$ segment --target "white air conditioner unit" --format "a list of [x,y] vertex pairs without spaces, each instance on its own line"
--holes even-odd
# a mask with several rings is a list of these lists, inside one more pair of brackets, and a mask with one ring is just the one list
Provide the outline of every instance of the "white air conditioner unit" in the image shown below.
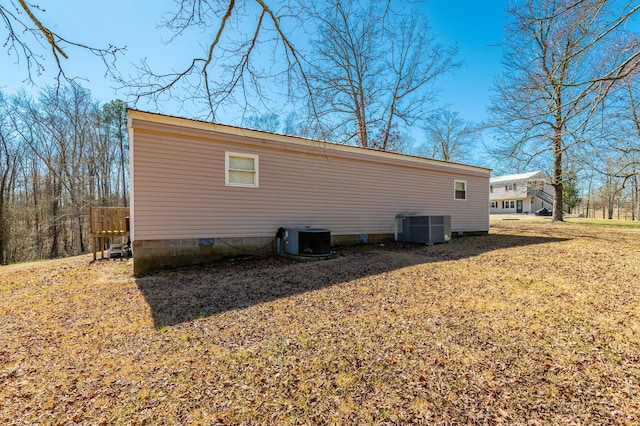
[[395,241],[422,243],[429,244],[450,242],[451,238],[451,216],[423,216],[397,215],[395,226]]
[[285,244],[284,251],[288,254],[303,256],[325,256],[331,254],[331,246],[330,248],[331,236],[330,231],[326,229],[314,228],[285,228]]

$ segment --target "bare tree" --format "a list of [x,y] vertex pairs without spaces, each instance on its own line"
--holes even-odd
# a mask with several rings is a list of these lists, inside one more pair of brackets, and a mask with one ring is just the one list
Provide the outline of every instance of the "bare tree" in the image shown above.
[[53,59],[57,70],[57,79],[58,83],[64,82],[73,83],[77,77],[68,75],[65,71],[64,61],[69,59],[69,50],[78,49],[88,51],[96,56],[105,66],[106,72],[113,76],[116,57],[126,48],[110,45],[100,48],[88,45],[80,41],[70,40],[60,33],[43,24],[40,16],[46,12],[41,6],[22,0],[7,0],[0,3],[0,19],[5,30],[3,46],[9,55],[14,57],[14,63],[23,63],[27,74],[25,81],[33,83],[34,77],[40,75],[45,69],[46,60]]
[[[274,94],[280,99],[299,96],[300,89],[307,95],[309,115],[318,116],[316,97],[309,80],[307,65],[312,62],[291,40],[310,36],[333,26],[325,14],[312,13],[321,2],[302,2],[291,0],[177,0],[175,9],[162,24],[178,37],[191,31],[198,31],[202,39],[202,53],[182,64],[175,63],[162,70],[142,60],[138,76],[116,76],[112,61],[122,49],[112,46],[96,48],[67,38],[43,24],[40,18],[45,11],[37,5],[20,0],[9,0],[0,6],[0,16],[8,29],[4,45],[17,62],[25,61],[29,81],[44,68],[44,61],[48,58],[55,60],[59,79],[74,80],[65,73],[64,60],[69,57],[67,50],[79,48],[92,52],[104,62],[107,72],[129,90],[134,103],[143,98],[160,103],[165,100],[182,101],[184,106],[195,105],[208,118],[215,118],[217,109],[230,105],[239,106],[245,111],[268,111]],[[385,74],[379,77],[386,98],[376,105],[373,119],[361,118],[375,133],[371,140],[383,148],[388,148],[391,142],[401,137],[403,125],[410,125],[424,113],[425,100],[429,99],[427,83],[440,74],[453,67],[451,51],[432,42],[428,29],[417,15],[394,13],[391,2],[372,2],[364,8],[357,0],[336,2],[323,8],[323,12],[331,13],[335,10],[355,12],[350,18],[355,24],[357,16],[366,17],[367,13],[375,11],[367,20],[379,33],[369,35],[378,46],[369,45],[369,52],[384,52],[377,62],[384,66]],[[364,144],[369,145],[369,137],[361,127]],[[338,22],[334,32],[345,28]],[[366,108],[375,109],[370,103]]]
[[586,141],[585,136],[599,105],[614,84],[631,73],[640,59],[640,49],[637,43],[620,46],[615,43],[619,38],[623,23],[640,9],[636,2],[614,2],[607,0],[520,0],[508,10],[514,21],[508,28],[503,75],[495,84],[491,110],[492,122],[501,140],[499,150],[503,156],[514,158],[525,164],[540,156],[546,156],[553,165],[553,183],[555,190],[554,220],[563,220],[562,201],[563,155],[573,147]]
[[73,236],[72,251],[76,254],[82,254],[84,250],[84,233],[82,217],[90,201],[87,195],[87,180],[92,178],[87,171],[90,158],[96,151],[90,148],[95,145],[98,134],[96,120],[98,113],[98,105],[92,100],[89,92],[73,84],[56,89],[51,88],[43,92],[38,104],[30,103],[25,108],[23,122],[24,129],[22,133],[23,142],[29,146],[33,155],[45,165],[50,177],[51,206],[53,223],[51,227],[53,234],[51,256],[58,256],[57,240],[59,236],[57,232],[62,218],[68,218],[72,224],[70,230]]
[[624,115],[629,125],[627,144],[623,144],[621,148],[625,155],[626,169],[626,179],[630,185],[631,190],[632,208],[633,212],[632,217],[636,220],[640,220],[640,88],[638,87],[640,83],[640,70],[636,70],[629,78],[625,80],[623,90],[626,95],[628,113]]
[[129,172],[128,164],[129,160],[128,155],[129,147],[128,143],[126,102],[118,99],[103,105],[100,117],[102,123],[100,129],[106,139],[105,145],[115,148],[117,152],[115,155],[118,159],[117,163],[118,167],[117,173],[118,178],[114,180],[120,187],[122,205],[125,207],[128,205],[127,199],[128,189],[128,178]]
[[[636,70],[611,88],[606,99],[600,103],[596,126],[592,126],[585,148],[587,152],[582,161],[592,169],[600,176],[601,184],[601,193],[625,195],[630,195],[629,203],[633,212],[632,217],[636,218],[638,210],[638,178],[640,171],[640,90],[638,86],[640,79],[640,70]],[[606,198],[611,201],[611,197]]]
[[243,122],[243,126],[254,129],[272,132],[277,132],[280,127],[280,120],[278,115],[273,113],[265,113],[267,114],[249,116],[244,118]]
[[256,108],[263,111],[267,97],[264,92],[276,86],[286,92],[288,82],[293,75],[305,79],[301,54],[291,41],[292,34],[304,32],[307,4],[293,0],[176,0],[174,12],[160,24],[174,32],[174,38],[192,30],[198,31],[203,39],[202,52],[187,63],[173,65],[163,70],[151,66],[144,60],[140,63],[138,76],[118,76],[115,60],[126,48],[109,44],[105,47],[95,47],[78,40],[72,40],[64,36],[64,29],[58,31],[44,24],[45,9],[40,5],[22,0],[6,0],[0,4],[0,18],[6,31],[0,33],[4,40],[3,46],[16,64],[22,64],[26,72],[25,81],[32,83],[46,69],[47,61],[52,60],[55,64],[58,83],[75,83],[79,77],[70,75],[66,72],[65,61],[71,58],[73,51],[82,50],[94,54],[103,64],[107,75],[129,90],[134,102],[143,99],[159,102],[168,98],[196,105],[210,118],[215,117],[216,110],[230,104]]
[[442,109],[431,115],[425,120],[424,128],[426,135],[426,140],[422,147],[422,154],[438,159],[449,161],[464,161],[469,162],[468,158],[479,135],[479,131],[478,127],[460,117],[458,113],[446,109]]
[[245,109],[264,110],[267,102],[265,92],[277,87],[285,91],[285,95],[294,76],[306,80],[306,75],[302,67],[302,55],[291,40],[292,34],[304,31],[303,24],[308,16],[306,12],[307,3],[294,0],[177,0],[177,11],[161,24],[175,33],[175,38],[196,28],[209,39],[203,43],[202,55],[193,58],[189,63],[173,65],[170,70],[159,71],[144,61],[139,66],[139,76],[133,80],[121,79],[122,85],[131,88],[135,102],[143,98],[158,102],[168,97],[186,104],[194,104],[205,109],[208,118],[215,118],[217,110],[229,104],[239,105]]
[[10,233],[13,228],[11,214],[10,201],[15,187],[19,169],[22,159],[22,150],[16,140],[10,117],[13,113],[4,95],[0,91],[0,264],[6,264],[8,260],[7,251],[8,243],[10,239]]
[[47,88],[35,101],[23,91],[8,97],[0,96],[0,264],[82,253],[90,240],[86,232],[89,205],[124,205],[128,197],[126,183],[120,188],[121,180],[128,177],[121,173],[127,162],[126,118],[121,101],[114,101],[100,108],[87,91],[74,84]]
[[619,176],[619,172],[614,157],[606,160],[604,173],[602,177],[602,184],[599,189],[598,192],[603,203],[607,211],[607,217],[609,220],[613,219],[615,206],[619,203],[621,195],[625,187],[624,184],[624,179]]
[[341,0],[314,11],[313,16],[319,23],[316,37],[313,43],[313,52],[309,57],[309,70],[306,81],[311,83],[310,96],[316,100],[316,110],[339,139],[365,147],[372,147],[388,150],[396,150],[401,139],[403,126],[410,126],[427,114],[434,98],[431,84],[438,77],[456,67],[455,50],[438,45],[431,35],[428,26],[418,13],[398,13],[391,9],[387,3],[375,2],[360,2],[356,0]]

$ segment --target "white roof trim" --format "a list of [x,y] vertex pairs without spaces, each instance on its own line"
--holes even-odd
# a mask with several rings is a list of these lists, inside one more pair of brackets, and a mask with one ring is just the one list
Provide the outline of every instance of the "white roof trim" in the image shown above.
[[516,181],[520,181],[532,179],[543,179],[548,182],[549,178],[548,175],[542,171],[538,170],[530,172],[523,173],[498,176],[490,178],[490,183],[495,183]]

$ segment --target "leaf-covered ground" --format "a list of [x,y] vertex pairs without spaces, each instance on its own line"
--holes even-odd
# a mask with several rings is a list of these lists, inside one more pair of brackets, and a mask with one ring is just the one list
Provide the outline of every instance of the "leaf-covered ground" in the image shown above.
[[457,238],[451,244],[431,246],[374,245],[341,251],[335,260],[304,264],[284,259],[246,260],[134,278],[130,261],[90,262],[90,257],[0,267],[0,424],[623,424],[636,424],[640,418],[640,231],[632,229],[610,229],[537,221],[495,220],[489,236]]

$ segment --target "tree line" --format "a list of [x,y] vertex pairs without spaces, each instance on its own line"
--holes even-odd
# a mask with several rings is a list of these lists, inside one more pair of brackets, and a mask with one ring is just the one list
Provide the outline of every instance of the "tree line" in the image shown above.
[[129,184],[127,121],[125,103],[118,99],[102,105],[91,97],[90,92],[77,85],[65,85],[60,87],[44,89],[35,100],[23,92],[8,96],[0,92],[0,264],[81,254],[87,251],[89,240],[89,209],[91,205],[108,206],[128,206]]
[[[203,47],[202,55],[183,63],[179,61],[151,66],[145,60],[139,63],[137,71],[125,77],[118,76],[115,60],[125,52],[123,48],[84,46],[105,64],[106,74],[128,89],[128,100],[134,105],[139,101],[157,104],[159,111],[167,100],[194,118],[219,121],[224,110],[232,109],[242,111],[241,122],[257,114],[283,115],[304,136],[390,151],[407,151],[413,148],[415,128],[424,128],[428,117],[447,115],[441,121],[447,125],[464,121],[439,103],[436,82],[444,76],[455,72],[461,65],[456,47],[442,44],[431,30],[428,20],[419,4],[413,1],[385,2],[366,0],[341,0],[337,2],[280,0],[245,0],[221,1],[181,0],[165,15],[160,27],[178,36],[197,32]],[[0,15],[8,25],[10,42],[4,45],[9,54],[26,65],[29,82],[48,58],[53,59],[59,71],[58,80],[60,84],[75,83],[75,77],[65,73],[65,58],[71,58],[83,42],[64,38],[63,32],[45,25],[46,14],[39,5],[8,0],[19,13],[0,4]],[[419,147],[423,151],[445,159],[463,161],[468,152],[457,148],[457,141],[439,139],[434,145]],[[461,145],[468,144],[478,134],[461,129]],[[37,50],[37,46],[43,44],[51,49]],[[296,111],[295,117],[286,115],[289,110]],[[440,136],[448,133],[439,129]]]

